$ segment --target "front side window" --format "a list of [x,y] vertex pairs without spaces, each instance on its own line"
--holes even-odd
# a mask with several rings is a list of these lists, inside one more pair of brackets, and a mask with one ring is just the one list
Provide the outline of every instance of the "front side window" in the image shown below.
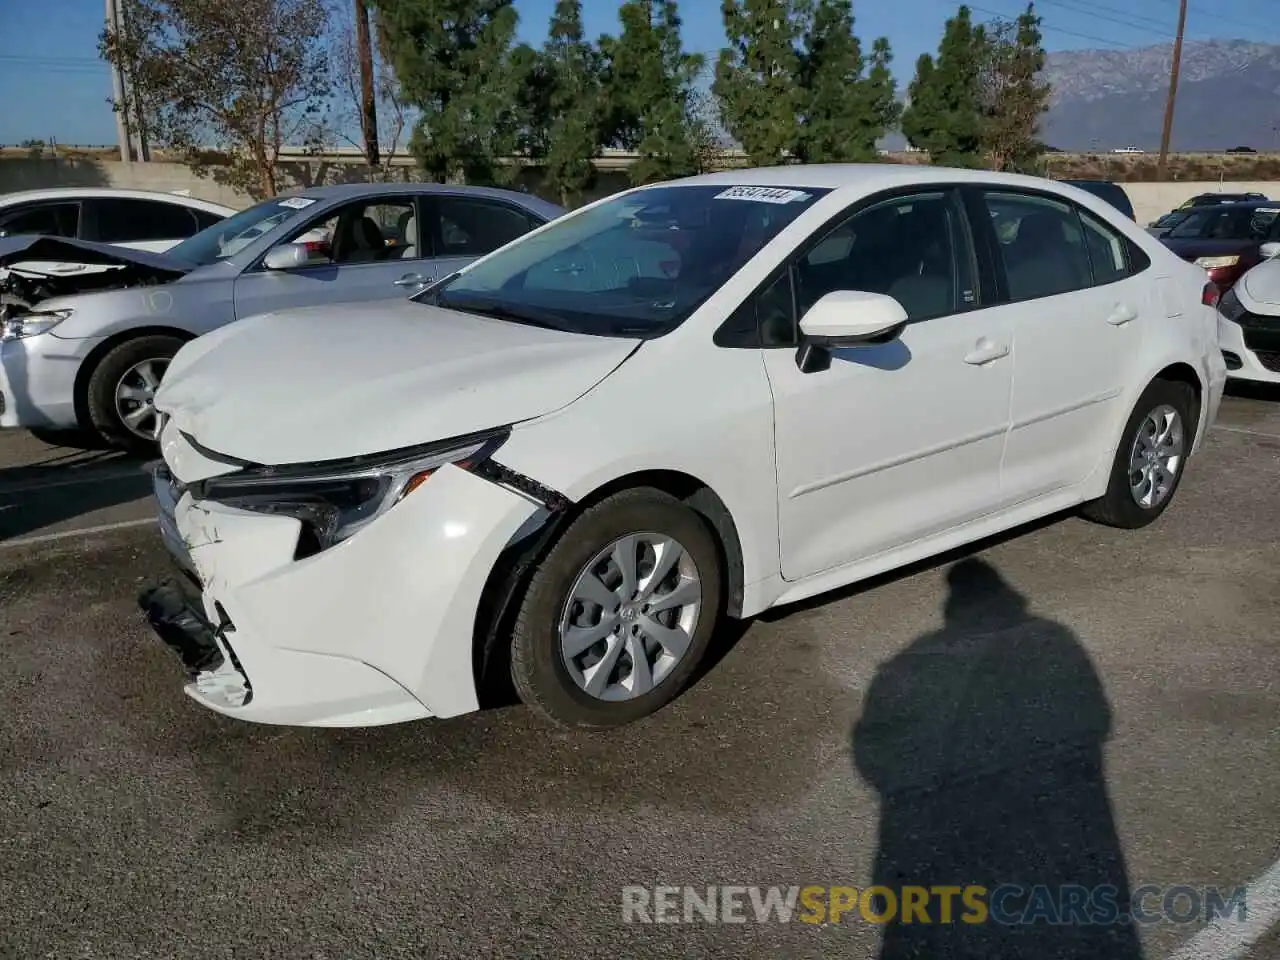
[[549,227],[481,261],[420,296],[422,302],[576,332],[627,337],[657,337],[678,326],[782,230],[810,207],[827,190],[745,186],[663,185],[629,193],[553,222]]
[[199,265],[207,265],[230,257],[281,225],[297,217],[317,203],[316,199],[304,197],[277,197],[241,211],[200,231],[170,250],[169,254],[175,258]]
[[76,238],[78,229],[79,205],[75,203],[51,203],[27,207],[7,213],[0,211],[0,236],[37,235],[67,238]]
[[996,233],[998,250],[1007,280],[1009,298],[1016,302],[1061,294],[1090,287],[1093,282],[1089,254],[1080,220],[1074,208],[1065,202],[1041,196],[984,191],[985,201]]
[[419,247],[415,205],[412,197],[397,198],[379,198],[346,204],[319,222],[311,223],[284,242],[303,244],[309,253],[309,263],[347,265],[424,257]]
[[836,290],[873,292],[891,296],[900,303],[913,322],[958,312],[976,303],[972,258],[961,221],[963,216],[949,193],[939,191],[890,199],[860,211],[830,231],[795,264],[795,287],[798,313],[800,317],[821,297]]

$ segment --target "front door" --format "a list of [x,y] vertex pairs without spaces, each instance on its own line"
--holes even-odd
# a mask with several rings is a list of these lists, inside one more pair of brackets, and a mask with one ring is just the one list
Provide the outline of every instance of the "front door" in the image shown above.
[[305,223],[281,243],[304,243],[311,259],[305,266],[287,270],[269,270],[259,264],[246,270],[235,282],[236,317],[240,318],[287,308],[405,298],[419,291],[436,275],[428,253],[417,241],[417,199],[407,194],[358,200],[329,213],[322,220]]
[[[911,320],[898,342],[834,350],[829,368],[806,374],[798,368],[794,346],[764,349],[764,360],[774,396],[781,563],[784,578],[796,580],[875,555],[960,525],[995,509],[1000,493],[1000,465],[1008,422],[1013,365],[1010,315],[983,307],[970,232],[958,196],[951,190],[895,196],[859,211],[827,233],[775,284],[794,284],[796,316],[833,289],[886,293],[901,302]],[[768,315],[761,317],[763,331],[786,328]],[[790,297],[767,291],[764,300],[790,304]]]

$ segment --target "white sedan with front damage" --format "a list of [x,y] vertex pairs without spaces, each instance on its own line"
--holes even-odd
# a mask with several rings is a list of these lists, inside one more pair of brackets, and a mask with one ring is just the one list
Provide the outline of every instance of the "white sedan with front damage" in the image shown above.
[[1223,295],[1220,303],[1219,340],[1230,378],[1265,383],[1280,384],[1280,244],[1265,244],[1262,253],[1269,258],[1248,270],[1232,288]]
[[187,665],[190,696],[224,715],[280,724],[354,727],[476,711],[506,676],[527,704],[561,724],[606,728],[658,710],[691,681],[719,625],[880,573],[1070,507],[1111,526],[1140,528],[1162,515],[1218,410],[1226,373],[1217,342],[1217,288],[1110,206],[1073,187],[1035,178],[914,166],[844,164],[727,172],[631,190],[585,207],[500,249],[406,301],[296,309],[241,322],[194,340],[175,356],[155,402],[165,419],[155,480],[164,538],[188,576],[159,584],[140,599],[151,623]]

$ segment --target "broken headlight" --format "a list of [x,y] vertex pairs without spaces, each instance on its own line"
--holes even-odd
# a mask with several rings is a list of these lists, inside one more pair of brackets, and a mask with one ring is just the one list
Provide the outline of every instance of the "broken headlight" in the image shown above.
[[33,311],[14,314],[7,312],[0,314],[0,342],[26,338],[47,332],[70,317],[73,311],[69,309],[47,311]]
[[242,510],[295,518],[303,524],[303,538],[299,545],[299,556],[312,554],[347,539],[414,491],[446,464],[469,470],[487,460],[509,435],[509,429],[503,429],[414,448],[339,461],[275,467],[251,467],[192,485],[192,496]]

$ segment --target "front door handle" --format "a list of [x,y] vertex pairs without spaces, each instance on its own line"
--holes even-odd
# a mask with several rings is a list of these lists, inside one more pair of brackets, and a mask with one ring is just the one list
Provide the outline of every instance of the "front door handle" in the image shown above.
[[1107,318],[1107,322],[1114,326],[1120,326],[1137,318],[1137,311],[1127,304],[1117,304],[1111,315]]
[[396,285],[404,287],[421,286],[429,283],[431,279],[420,274],[408,274],[392,282]]
[[1008,345],[993,342],[984,337],[979,339],[974,348],[964,359],[966,363],[973,365],[984,365],[1009,355],[1010,349]]

